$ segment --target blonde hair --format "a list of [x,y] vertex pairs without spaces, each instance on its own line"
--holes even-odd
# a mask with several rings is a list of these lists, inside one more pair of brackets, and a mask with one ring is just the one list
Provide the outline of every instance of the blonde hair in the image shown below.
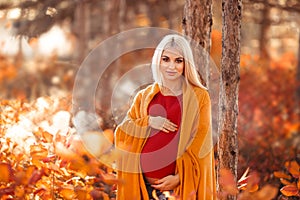
[[154,80],[156,82],[161,85],[162,85],[162,79],[159,68],[160,66],[161,57],[164,50],[169,47],[174,47],[180,51],[178,52],[182,53],[182,55],[184,59],[184,71],[183,76],[185,77],[185,81],[190,84],[197,86],[201,88],[207,89],[201,82],[196,69],[192,51],[191,47],[189,43],[186,39],[185,37],[175,34],[169,34],[171,35],[166,35],[161,41],[156,48],[153,56],[152,59],[151,67]]

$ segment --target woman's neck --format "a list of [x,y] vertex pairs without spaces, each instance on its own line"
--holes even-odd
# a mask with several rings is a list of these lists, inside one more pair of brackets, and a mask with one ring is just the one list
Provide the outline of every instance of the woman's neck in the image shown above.
[[182,93],[182,81],[180,78],[179,80],[173,81],[163,81],[162,85],[162,89],[164,94],[173,95],[178,95]]

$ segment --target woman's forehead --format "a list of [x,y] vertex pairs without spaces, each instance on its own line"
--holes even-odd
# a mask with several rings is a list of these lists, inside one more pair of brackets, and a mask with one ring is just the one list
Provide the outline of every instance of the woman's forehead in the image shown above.
[[164,55],[176,57],[183,57],[183,55],[181,51],[177,48],[173,47],[167,47],[169,48],[165,48],[162,53],[162,55]]

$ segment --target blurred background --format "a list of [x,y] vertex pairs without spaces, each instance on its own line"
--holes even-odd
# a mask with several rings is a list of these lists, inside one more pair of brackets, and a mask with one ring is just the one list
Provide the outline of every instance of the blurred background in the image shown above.
[[[38,0],[32,1],[24,0],[12,0],[8,1],[0,1],[1,32],[0,39],[2,63],[9,62],[10,67],[1,66],[1,98],[26,98],[33,99],[42,95],[51,95],[60,91],[69,90],[72,86],[72,79],[78,67],[91,50],[107,38],[122,31],[128,30],[133,28],[149,26],[168,28],[182,33],[182,24],[184,0],[168,0],[164,1],[150,0],[103,0],[99,1],[87,0],[72,1],[68,0]],[[242,55],[259,56],[265,59],[279,60],[282,55],[288,54],[296,59],[299,45],[299,2],[295,0],[272,0],[268,1],[252,0],[243,0]],[[212,57],[218,65],[220,61],[222,17],[220,1],[213,1]],[[42,76],[47,73],[47,77]]]
[[[51,117],[59,109],[70,111],[72,91],[75,75],[85,57],[100,43],[114,34],[135,28],[152,26],[166,28],[182,32],[183,9],[186,0],[32,0],[0,0],[0,98],[2,102],[1,109],[2,114],[1,125],[16,121],[7,122],[8,115],[4,115],[7,104],[14,108],[15,113],[29,109],[23,103],[35,102],[42,97],[56,98],[59,103],[55,104],[50,100],[47,116]],[[240,151],[239,160],[239,174],[241,175],[248,167],[258,174],[260,185],[271,183],[279,188],[285,185],[298,185],[292,188],[299,194],[299,170],[297,175],[291,173],[289,166],[292,162],[293,169],[297,171],[300,161],[300,140],[299,136],[300,124],[300,59],[300,0],[243,0],[240,71],[241,77],[239,96],[239,147]],[[216,65],[220,67],[222,48],[222,6],[220,0],[213,0],[213,16],[211,56]],[[136,59],[150,60],[153,52],[149,50],[145,52],[136,52],[122,56],[122,66],[117,73],[121,74],[127,70]],[[105,102],[98,102],[100,122],[103,129],[114,129],[116,125]],[[274,172],[286,173],[287,177],[280,174]],[[295,197],[281,196],[282,199]],[[72,127],[72,123],[68,121],[68,126]],[[7,102],[20,102],[11,104]],[[119,65],[116,61],[113,65]],[[108,71],[107,76],[112,74]]]

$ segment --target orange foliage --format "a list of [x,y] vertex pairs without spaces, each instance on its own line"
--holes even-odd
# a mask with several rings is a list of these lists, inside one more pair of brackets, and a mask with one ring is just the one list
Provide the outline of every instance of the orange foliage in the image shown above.
[[[25,99],[34,100],[41,96],[52,95],[56,95],[57,91],[67,93],[72,90],[74,78],[74,73],[75,69],[73,65],[68,62],[58,62],[56,56],[51,57],[46,59],[38,58],[34,60],[29,62],[25,62],[20,58],[17,57],[12,59],[4,55],[0,54],[0,89],[1,91],[0,98],[15,99]],[[30,39],[30,45],[35,45],[36,39]],[[23,65],[20,68],[20,63]]]
[[287,185],[280,189],[280,190],[282,193],[283,194],[288,197],[292,196],[296,196],[300,197],[299,193],[299,189],[294,185]]
[[0,84],[4,82],[5,81],[9,81],[13,79],[17,76],[17,70],[16,68],[11,61],[4,56],[2,55],[0,55]]
[[[76,199],[81,200],[104,199],[114,199],[117,180],[113,169],[102,163],[87,150],[86,146],[81,139],[85,137],[85,134],[81,137],[75,135],[71,124],[69,124],[69,132],[63,134],[55,129],[49,129],[50,132],[44,129],[42,124],[49,123],[52,127],[56,126],[61,127],[63,122],[55,122],[61,124],[55,124],[53,119],[57,113],[61,113],[70,109],[69,105],[62,100],[54,103],[55,99],[45,98],[45,97],[30,104],[17,101],[0,101],[1,110],[0,117],[1,121],[0,138],[0,199],[27,199],[31,198],[38,199]],[[97,132],[100,147],[103,142],[99,139],[112,140],[112,130],[105,130],[104,134]],[[26,123],[30,125],[27,132],[12,133],[16,135],[11,135],[12,130],[17,127],[21,130],[25,129]],[[18,137],[22,134],[28,134],[28,138],[26,137],[20,141]],[[98,153],[99,157],[106,153],[108,146],[103,151]],[[113,144],[109,142],[110,146]]]
[[249,167],[244,173],[240,179],[236,182],[230,170],[226,169],[221,169],[220,172],[219,182],[221,189],[222,187],[222,192],[218,192],[218,199],[225,199],[230,195],[235,195],[237,196],[239,200],[271,200],[275,197],[276,197],[278,190],[276,187],[272,186],[269,184],[263,186],[263,187],[259,188],[259,178],[257,174],[255,173],[251,173],[248,175],[249,171]]
[[[296,161],[284,162],[287,160],[297,160],[299,155],[300,140],[299,133],[300,122],[298,113],[299,103],[295,101],[296,85],[296,69],[297,61],[294,55],[290,53],[286,53],[276,60],[271,60],[267,62],[256,56],[244,55],[241,56],[241,79],[239,93],[239,108],[240,112],[239,117],[239,149],[240,153],[239,158],[239,174],[244,169],[249,167],[257,172],[260,177],[260,185],[267,184],[272,184],[279,188],[285,185],[296,185],[294,180],[299,177],[299,169]],[[283,190],[282,195],[287,190],[289,194],[293,193],[294,187],[290,186]],[[284,165],[289,174],[283,172]]]
[[0,178],[0,182],[8,183],[11,179],[12,181],[12,170],[11,166],[7,163],[0,163],[0,172],[1,170]]
[[280,191],[284,196],[289,197],[300,197],[300,181],[299,177],[300,171],[298,162],[293,160],[294,161],[291,161],[285,162],[285,167],[284,171],[278,171],[274,172],[274,176],[280,179],[281,183],[284,185],[280,190]]
[[274,172],[274,176],[278,178],[280,178],[281,183],[284,185],[280,190],[280,191],[284,196],[289,197],[300,197],[300,176],[299,178],[300,172],[300,167],[296,160],[292,160],[294,161],[289,161],[285,162],[285,170],[283,171]]
[[[40,125],[46,123],[55,128],[52,118],[60,111],[70,111],[70,98],[62,99],[40,98],[31,104],[23,100],[2,100],[0,104],[1,108],[0,119],[0,199],[24,199],[30,196],[42,199],[105,199],[113,198],[117,181],[113,170],[99,161],[112,162],[110,151],[113,144],[113,131],[109,128],[102,133],[91,132],[82,137],[74,136],[72,124],[68,125],[66,134],[54,133]],[[219,195],[238,194],[239,199],[253,199],[258,200],[275,198],[278,193],[286,197],[298,197],[300,188],[299,173],[299,152],[300,140],[299,135],[300,121],[294,96],[297,84],[295,80],[296,74],[295,66],[297,61],[293,54],[287,53],[277,59],[266,62],[258,56],[252,55],[241,55],[241,78],[239,94],[239,174],[243,174],[239,180],[235,181],[229,171],[222,170],[220,183],[226,186],[226,192]],[[33,94],[33,89],[39,87],[47,88],[52,87],[51,78],[57,75],[60,81],[57,87],[61,87],[68,91],[73,85],[72,73],[65,73],[68,68],[63,69],[52,60],[49,68],[38,69],[39,77],[23,72],[28,80],[25,84],[16,66],[6,58],[0,56],[0,81],[3,91],[7,93],[7,98],[23,96],[28,98],[40,96],[41,92]],[[213,30],[211,56],[219,67],[221,59],[221,33]],[[8,130],[13,127],[21,133],[15,133],[21,136],[26,129],[21,125],[26,122],[31,128],[26,139],[22,137],[25,143],[34,140],[28,146],[19,144],[12,138],[6,137]],[[102,148],[88,146],[89,141],[94,138],[103,143]],[[105,124],[112,124],[109,117],[105,117]],[[15,84],[11,84],[16,78],[20,81]],[[146,23],[141,16],[141,23]],[[126,63],[131,63],[129,56]],[[249,174],[249,167],[253,172]],[[85,144],[82,139],[87,139]],[[102,157],[97,159],[96,155]],[[36,42],[32,40],[32,45]]]

